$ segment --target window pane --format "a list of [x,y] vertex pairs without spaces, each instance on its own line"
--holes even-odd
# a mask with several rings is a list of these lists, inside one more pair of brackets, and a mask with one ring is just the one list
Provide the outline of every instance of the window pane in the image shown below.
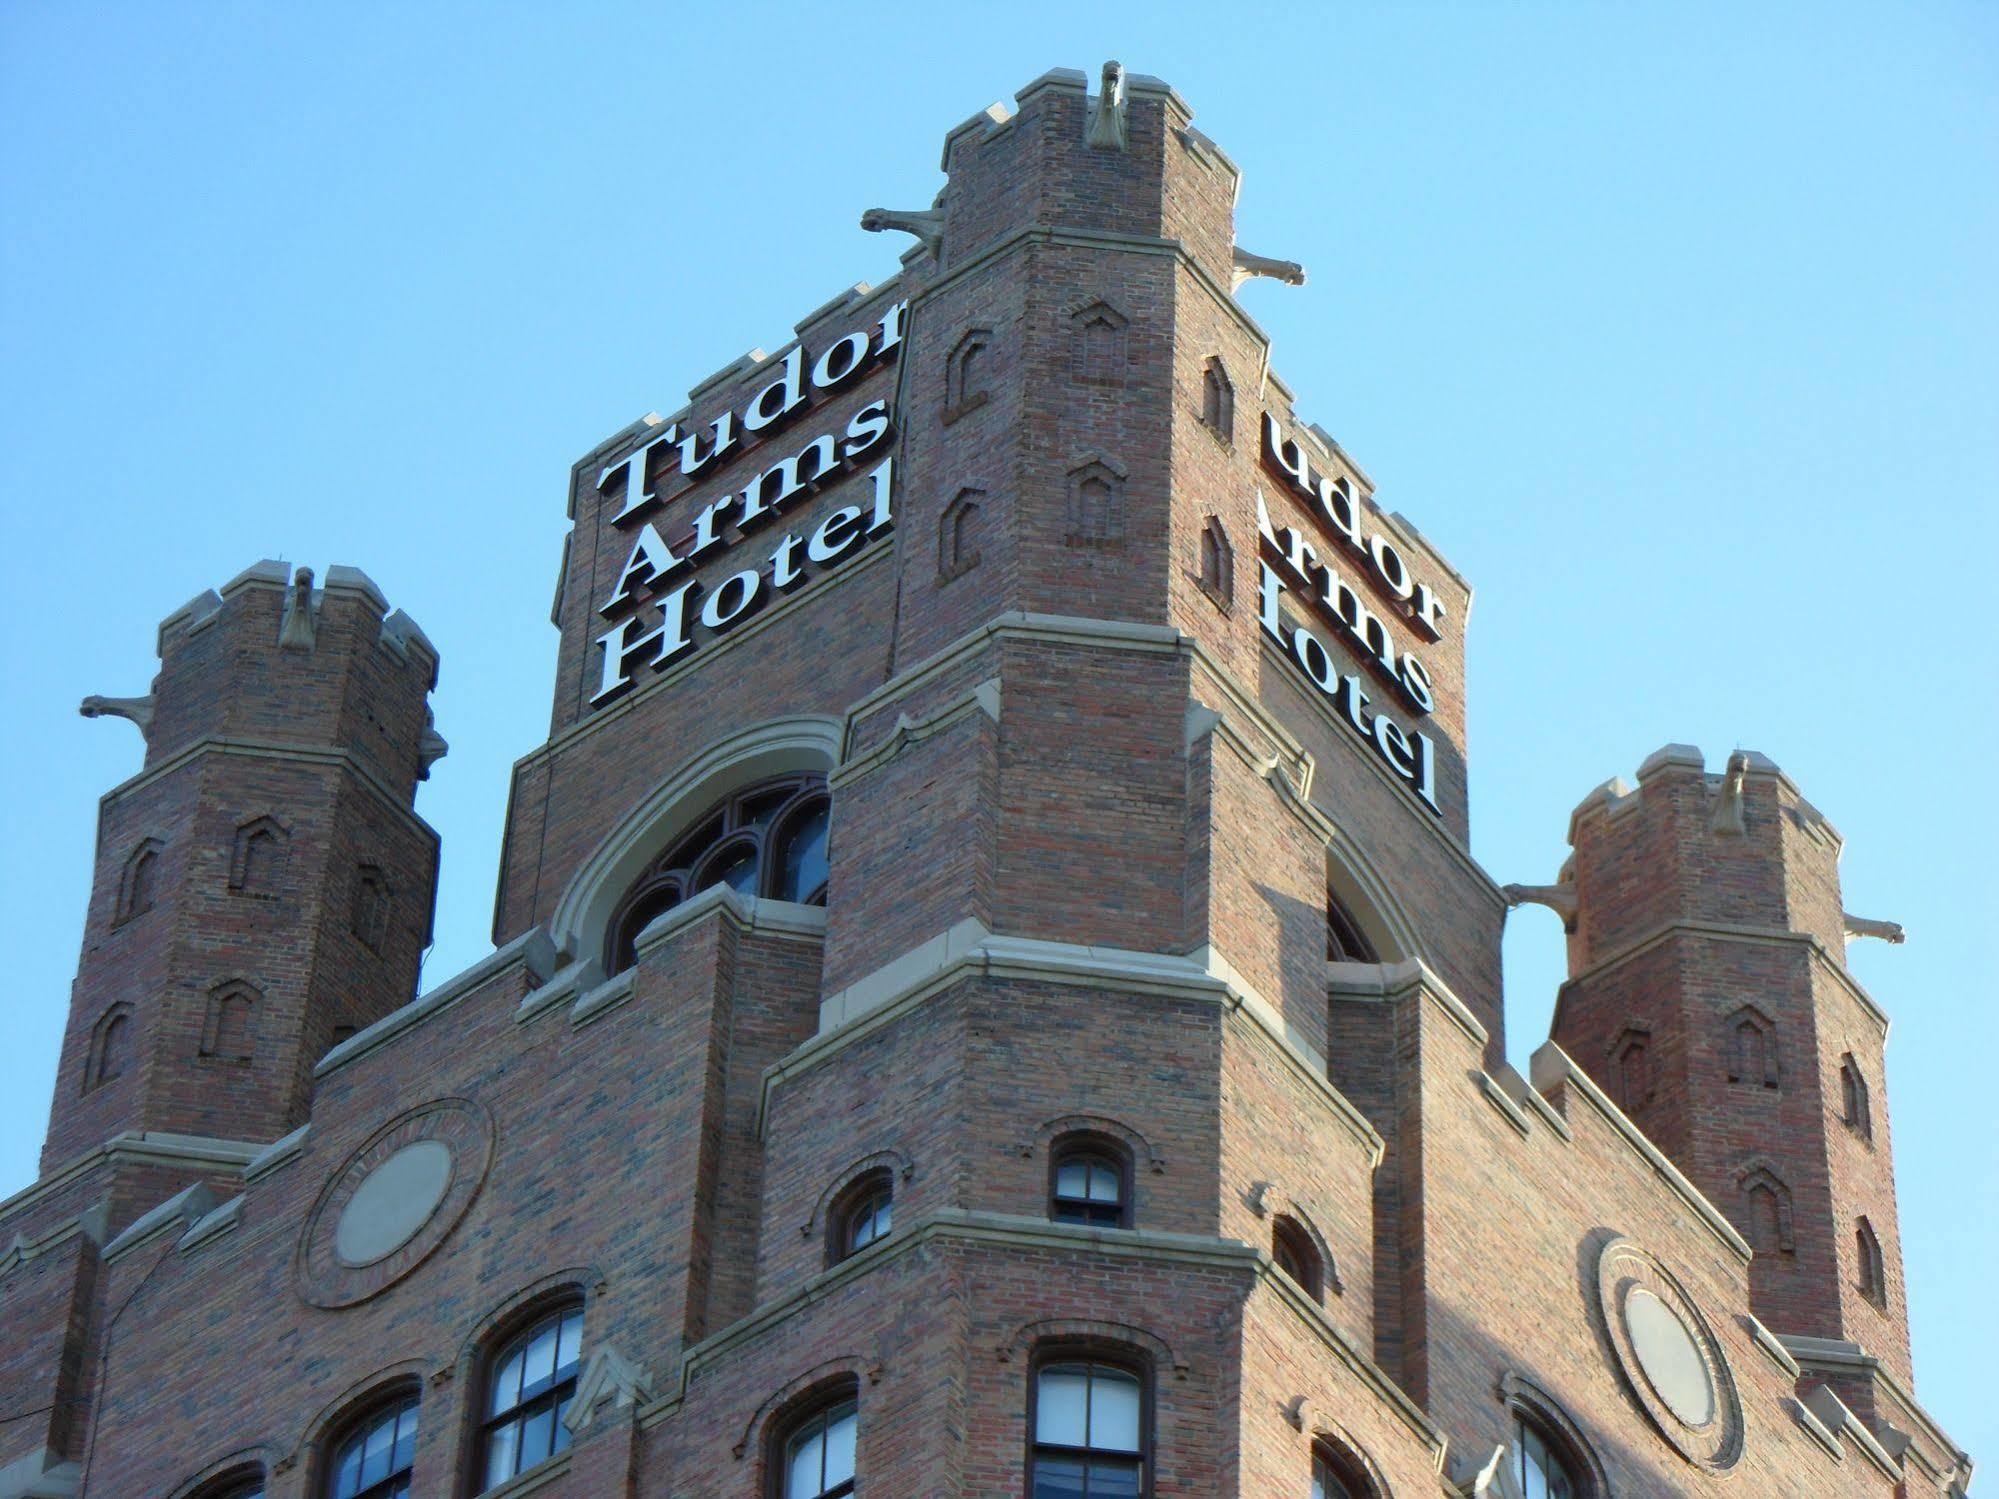
[[398,1413],[396,1424],[397,1435],[393,1450],[391,1471],[409,1467],[413,1461],[413,1451],[417,1430],[418,1407],[413,1401]]
[[1099,1161],[1091,1163],[1089,1173],[1089,1196],[1094,1201],[1116,1204],[1120,1199],[1120,1173],[1110,1164]]
[[519,1430],[517,1422],[509,1421],[489,1432],[484,1484],[489,1487],[510,1477],[518,1471],[517,1459]]
[[1088,1466],[1087,1499],[1137,1499],[1141,1492],[1142,1467],[1138,1462],[1108,1462],[1093,1459]]
[[377,1419],[366,1433],[362,1446],[362,1458],[359,1479],[363,1487],[380,1480],[390,1472],[396,1428],[394,1416]]
[[557,1362],[559,1372],[566,1373],[574,1369],[580,1359],[580,1344],[583,1316],[580,1308],[573,1308],[563,1314],[560,1332]]
[[358,1491],[361,1454],[361,1443],[355,1439],[344,1446],[337,1459],[332,1486],[335,1499],[344,1499]]
[[857,1414],[853,1406],[844,1406],[829,1414],[825,1440],[825,1485],[829,1488],[854,1478]]
[[821,805],[793,821],[785,833],[779,856],[778,897],[790,901],[801,901],[825,883],[828,875],[827,846],[829,807]]
[[553,1377],[557,1338],[557,1323],[550,1321],[537,1328],[531,1337],[526,1350],[522,1378],[522,1393],[524,1397],[539,1393]]
[[559,1452],[570,1446],[570,1434],[568,1429],[563,1423],[563,1417],[570,1404],[570,1398],[566,1396],[555,1403],[553,1410],[553,1451]]
[[1097,1449],[1124,1452],[1140,1451],[1139,1431],[1140,1393],[1137,1380],[1124,1372],[1098,1367],[1091,1381],[1088,1446]]
[[1056,1191],[1058,1196],[1081,1199],[1089,1196],[1089,1181],[1090,1169],[1086,1161],[1074,1160],[1060,1165],[1056,1175]]
[[1066,1459],[1037,1456],[1034,1465],[1033,1499],[1082,1499],[1085,1494],[1085,1467],[1082,1462]]
[[823,1492],[820,1484],[824,1449],[823,1424],[816,1417],[809,1427],[791,1440],[787,1462],[785,1499],[815,1499]]
[[1087,1446],[1087,1408],[1088,1376],[1084,1365],[1053,1365],[1042,1370],[1037,1382],[1036,1438],[1038,1442],[1071,1447]]
[[545,1407],[522,1421],[520,1444],[520,1466],[525,1468],[541,1461],[551,1454],[553,1447],[553,1409]]
[[524,1350],[517,1349],[499,1367],[495,1374],[488,1409],[489,1416],[497,1416],[513,1408],[519,1402],[519,1389]]

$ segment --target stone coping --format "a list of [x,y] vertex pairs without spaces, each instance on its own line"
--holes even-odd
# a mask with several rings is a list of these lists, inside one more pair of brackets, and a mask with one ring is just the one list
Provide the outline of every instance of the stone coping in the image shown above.
[[65,1162],[0,1203],[0,1220],[39,1202],[97,1168],[128,1165],[169,1167],[211,1174],[236,1174],[267,1148],[261,1143],[156,1131],[122,1131]]

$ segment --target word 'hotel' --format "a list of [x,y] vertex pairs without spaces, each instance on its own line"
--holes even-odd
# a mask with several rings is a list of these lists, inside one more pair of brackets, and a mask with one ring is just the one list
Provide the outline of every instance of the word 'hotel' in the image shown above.
[[[0,1206],[0,1496],[334,1499],[492,1495],[883,1499],[1962,1494],[1971,1464],[1914,1400],[1884,1074],[1885,1014],[1846,970],[1847,939],[1901,933],[1842,911],[1838,833],[1770,759],[1668,745],[1580,802],[1552,884],[1500,887],[1467,852],[1464,642],[1470,587],[1325,432],[1300,418],[1237,289],[1303,271],[1234,245],[1238,171],[1166,84],[1107,67],[1100,85],[1058,70],[948,133],[937,202],[862,220],[914,238],[896,276],[812,311],[780,354],[751,353],[577,462],[554,615],[561,637],[550,737],[515,769],[488,957],[416,997],[439,854],[413,796],[445,746],[429,719],[439,653],[362,572],[255,566],[164,619],[151,692],[84,706],[138,725],[145,766],[102,800],[96,871],[39,1179]],[[1501,924],[1523,901],[1553,908],[1567,933],[1570,976],[1528,1078],[1504,1061]]]

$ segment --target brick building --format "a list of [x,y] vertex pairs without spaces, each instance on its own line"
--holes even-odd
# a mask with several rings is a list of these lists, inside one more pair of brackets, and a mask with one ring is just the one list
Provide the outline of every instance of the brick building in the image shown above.
[[[1555,884],[1498,887],[1467,851],[1463,578],[1293,403],[1235,289],[1246,276],[1303,274],[1234,246],[1237,170],[1164,83],[1107,69],[1100,84],[1057,70],[947,134],[938,202],[863,223],[913,237],[897,276],[812,310],[785,351],[744,356],[576,463],[553,619],[562,634],[549,738],[516,766],[488,958],[417,997],[439,851],[413,793],[444,745],[429,721],[437,651],[360,571],[254,567],[163,621],[151,694],[84,705],[141,729],[144,769],[103,798],[96,873],[39,1181],[0,1205],[0,1496],[691,1496],[1940,1495],[1962,1493],[1971,1465],[1914,1401],[1884,1081],[1885,1014],[1846,972],[1844,942],[1882,927],[1842,911],[1836,831],[1770,760],[1668,746],[1582,800]],[[1570,978],[1528,1079],[1503,1059],[1500,929],[1521,900],[1554,906],[1570,932]]]

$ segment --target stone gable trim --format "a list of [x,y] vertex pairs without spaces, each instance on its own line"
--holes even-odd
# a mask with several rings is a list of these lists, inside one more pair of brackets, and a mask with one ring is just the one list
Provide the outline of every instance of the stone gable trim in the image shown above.
[[1001,679],[995,675],[920,719],[912,720],[906,715],[899,716],[893,730],[875,746],[841,762],[827,777],[828,788],[834,792],[896,758],[904,749],[942,732],[971,715],[983,712],[997,725],[1001,714]]
[[433,847],[439,842],[437,833],[373,771],[350,752],[309,745],[235,739],[210,734],[197,739],[164,760],[112,788],[100,799],[100,807],[107,808],[129,795],[141,791],[202,756],[213,753],[323,765],[344,769],[371,792],[398,821],[426,838]]
[[1757,1348],[1767,1357],[1789,1378],[1795,1381],[1801,1376],[1802,1371],[1799,1365],[1777,1337],[1758,1319],[1752,1314],[1745,1312],[1742,1320]]
[[108,1223],[109,1203],[100,1202],[34,1239],[18,1232],[4,1251],[0,1251],[0,1277],[26,1261],[39,1257],[80,1236],[99,1246],[103,1244]]
[[1884,1044],[1892,1023],[1889,1016],[1817,937],[1793,929],[1693,921],[1669,921],[1646,931],[1612,953],[1564,981],[1558,994],[1555,1018],[1550,1031],[1559,1028],[1564,1003],[1573,987],[1601,976],[1659,946],[1676,935],[1689,935],[1710,940],[1804,947],[1880,1028]]
[[159,1166],[223,1175],[236,1173],[266,1149],[262,1143],[152,1131],[121,1131],[63,1164],[0,1203],[0,1219],[33,1205],[100,1167]]
[[1901,1467],[1858,1418],[1829,1386],[1821,1384],[1812,1387],[1799,1398],[1829,1432],[1852,1443],[1892,1482],[1900,1482],[1905,1476]]
[[196,1183],[175,1194],[140,1216],[103,1248],[103,1258],[108,1262],[121,1256],[172,1226],[181,1225],[184,1231],[193,1227],[216,1206],[216,1193],[204,1183]]
[[1904,1456],[1912,1456],[1939,1481],[1954,1474],[1968,1480],[1972,1461],[1948,1436],[1893,1373],[1859,1343],[1797,1335],[1776,1334],[1778,1342],[1790,1353],[1804,1373],[1870,1380],[1878,1397],[1894,1408],[1904,1429],[1913,1432],[1930,1450],[1912,1444]]
[[1327,1314],[1276,1270],[1266,1251],[1237,1240],[1145,1230],[1113,1230],[1055,1223],[1036,1217],[940,1207],[886,1240],[812,1277],[789,1294],[687,1349],[671,1392],[639,1408],[637,1424],[650,1429],[673,1415],[702,1369],[761,1336],[844,1285],[932,1243],[953,1240],[1020,1250],[1094,1254],[1243,1272],[1277,1294],[1430,1451],[1440,1472],[1448,1439],[1391,1379],[1333,1325]]
[[242,1167],[241,1175],[245,1183],[251,1183],[299,1158],[303,1152],[310,1130],[310,1123],[299,1127],[264,1148]]
[[1213,1003],[1250,1016],[1296,1073],[1307,1080],[1352,1137],[1370,1152],[1371,1167],[1380,1165],[1384,1142],[1362,1113],[1329,1081],[1323,1061],[1290,1032],[1278,1009],[1246,984],[1210,945],[1187,955],[1153,953],[990,934],[977,920],[967,918],[821,1002],[821,1032],[764,1071],[757,1113],[758,1138],[763,1139],[773,1092],[785,1080],[816,1067],[852,1043],[891,1024],[927,1000],[972,977],[1098,987]]
[[543,928],[536,927],[502,946],[422,996],[396,1010],[329,1050],[313,1068],[313,1077],[318,1080],[380,1048],[396,1036],[464,1000],[492,980],[522,964],[538,986],[554,973],[556,954]]
[[1619,1136],[1623,1138],[1710,1231],[1713,1237],[1746,1265],[1753,1256],[1749,1246],[1705,1196],[1659,1150],[1603,1092],[1599,1086],[1552,1040],[1537,1049],[1531,1060],[1533,1086],[1545,1094],[1562,1088],[1565,1099],[1572,1091],[1590,1103]]
[[178,1241],[176,1247],[180,1252],[185,1253],[214,1238],[238,1226],[241,1219],[245,1198],[238,1194],[196,1219]]
[[1790,1398],[1785,1402],[1797,1424],[1836,1461],[1844,1461],[1844,1452],[1836,1438],[1800,1399]]

